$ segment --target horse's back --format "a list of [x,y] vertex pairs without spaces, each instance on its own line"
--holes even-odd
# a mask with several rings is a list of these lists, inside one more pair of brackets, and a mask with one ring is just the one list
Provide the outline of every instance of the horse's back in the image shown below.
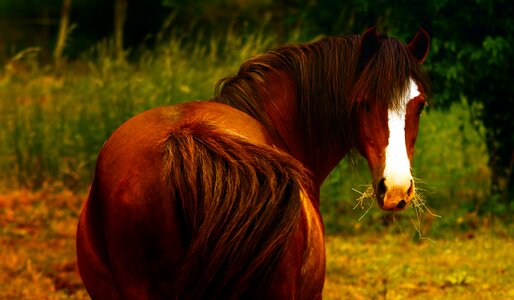
[[[80,271],[88,291],[93,298],[154,299],[174,297],[178,282],[186,281],[183,266],[192,242],[192,221],[184,210],[189,204],[177,196],[195,198],[197,192],[193,183],[184,188],[188,164],[179,164],[203,150],[212,159],[221,156],[224,160],[218,165],[201,165],[201,172],[212,173],[212,179],[225,183],[227,178],[216,178],[216,166],[226,166],[228,171],[248,168],[257,174],[256,178],[268,176],[266,167],[241,165],[233,168],[230,164],[237,162],[238,151],[245,152],[248,146],[254,150],[248,153],[275,164],[270,172],[272,178],[288,178],[290,170],[279,165],[290,164],[271,144],[271,138],[259,123],[241,112],[222,104],[194,102],[177,106],[154,109],[137,115],[118,128],[105,144],[99,155],[95,177],[88,200],[84,206],[78,228],[77,251]],[[273,266],[279,269],[272,280],[277,292],[266,295],[280,297],[299,296],[286,288],[301,285],[302,261],[306,245],[310,243],[319,243],[320,236],[311,242],[304,233],[308,228],[294,224],[289,227],[290,234],[289,239],[303,239],[295,249],[294,243],[285,242],[282,249],[274,254],[285,252],[295,253],[300,263],[285,263]],[[283,184],[279,189],[297,189],[297,178],[289,178],[287,182],[270,182],[272,186]],[[307,216],[305,207],[296,206],[290,209],[296,213],[296,223],[303,218],[318,220]],[[282,193],[276,200],[281,209],[289,206]],[[182,137],[191,137],[192,148],[184,148]],[[233,157],[227,156],[225,148],[233,147]],[[241,187],[234,195],[242,196],[247,192]],[[233,177],[242,177],[246,174],[234,171]],[[170,153],[180,153],[177,157],[170,157]],[[290,169],[300,168],[293,162]],[[225,291],[219,290],[220,296],[226,296]],[[216,192],[227,188],[220,185]],[[179,168],[170,174],[169,168]],[[254,248],[257,254],[265,250]],[[221,142],[214,134],[224,137]],[[178,152],[169,147],[181,148]],[[321,291],[318,283],[314,289]],[[170,160],[178,163],[170,165]],[[270,186],[262,186],[265,191]],[[302,176],[295,173],[292,177]],[[206,205],[203,201],[196,204]]]

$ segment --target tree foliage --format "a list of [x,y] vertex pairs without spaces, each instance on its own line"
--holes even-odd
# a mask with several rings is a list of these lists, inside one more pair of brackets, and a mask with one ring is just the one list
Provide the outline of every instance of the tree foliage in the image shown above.
[[514,157],[514,122],[510,113],[514,111],[514,86],[510,82],[511,60],[514,54],[513,48],[514,24],[512,17],[514,10],[512,4],[506,0],[476,0],[460,2],[447,0],[435,1],[427,7],[432,16],[433,48],[430,66],[438,103],[446,106],[464,97],[476,109],[475,114],[477,119],[483,122],[486,129],[485,138],[490,158],[489,164],[492,170],[493,193],[501,197],[503,201],[512,202],[514,197],[514,183],[512,176]]

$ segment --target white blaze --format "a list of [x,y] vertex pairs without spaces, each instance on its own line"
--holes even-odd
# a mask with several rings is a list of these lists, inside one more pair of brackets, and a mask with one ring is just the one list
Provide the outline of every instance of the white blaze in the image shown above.
[[400,108],[389,108],[388,113],[388,121],[389,135],[388,144],[385,151],[385,162],[384,177],[388,186],[409,184],[412,177],[410,171],[410,161],[407,154],[405,130],[406,109],[408,102],[419,95],[420,93],[416,84],[411,78],[410,81],[410,86],[405,96],[401,100]]

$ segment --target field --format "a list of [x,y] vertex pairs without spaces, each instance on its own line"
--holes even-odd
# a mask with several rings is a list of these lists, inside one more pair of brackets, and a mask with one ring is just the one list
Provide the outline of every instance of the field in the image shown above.
[[339,236],[329,237],[327,241],[328,252],[328,273],[324,295],[326,299],[514,299],[514,256],[511,250],[514,245],[514,239],[505,235],[498,235],[489,231],[481,231],[477,233],[432,241],[426,240],[416,242],[404,234],[387,234],[383,235],[365,234],[361,236]]
[[[502,226],[490,224],[487,228],[434,240],[413,238],[413,228],[404,228],[402,232],[386,231],[379,233],[369,228],[369,232],[357,235],[341,234],[327,236],[327,276],[324,294],[325,299],[514,299],[514,240]],[[75,231],[78,213],[85,196],[75,194],[66,190],[53,189],[36,192],[14,191],[0,196],[0,299],[89,299],[78,276],[75,260]]]
[[[58,70],[39,62],[37,49],[26,49],[8,62],[0,73],[0,299],[88,299],[77,273],[74,243],[77,218],[91,180],[98,151],[110,133],[124,121],[139,112],[152,107],[212,97],[216,81],[235,72],[244,60],[276,45],[297,40],[280,41],[264,32],[242,36],[230,31],[222,36],[199,41],[190,41],[175,35],[160,37],[155,50],[140,49],[132,62],[118,62],[113,57],[112,43],[105,41],[86,51],[79,61],[73,62]],[[501,204],[488,194],[490,174],[483,127],[472,118],[475,109],[464,99],[445,110],[440,110],[431,99],[429,108],[422,118],[414,163],[417,185],[426,203],[422,213],[410,209],[405,213],[393,215],[381,213],[370,201],[355,202],[370,180],[364,160],[341,164],[329,177],[322,188],[322,210],[327,232],[327,274],[325,299],[514,299],[514,247],[512,219]]]

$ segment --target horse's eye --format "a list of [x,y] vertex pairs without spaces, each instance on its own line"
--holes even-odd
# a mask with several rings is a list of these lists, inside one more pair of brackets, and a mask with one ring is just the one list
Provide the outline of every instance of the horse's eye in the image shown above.
[[424,109],[426,105],[426,103],[424,102],[422,102],[418,104],[417,113],[419,115],[421,114]]

